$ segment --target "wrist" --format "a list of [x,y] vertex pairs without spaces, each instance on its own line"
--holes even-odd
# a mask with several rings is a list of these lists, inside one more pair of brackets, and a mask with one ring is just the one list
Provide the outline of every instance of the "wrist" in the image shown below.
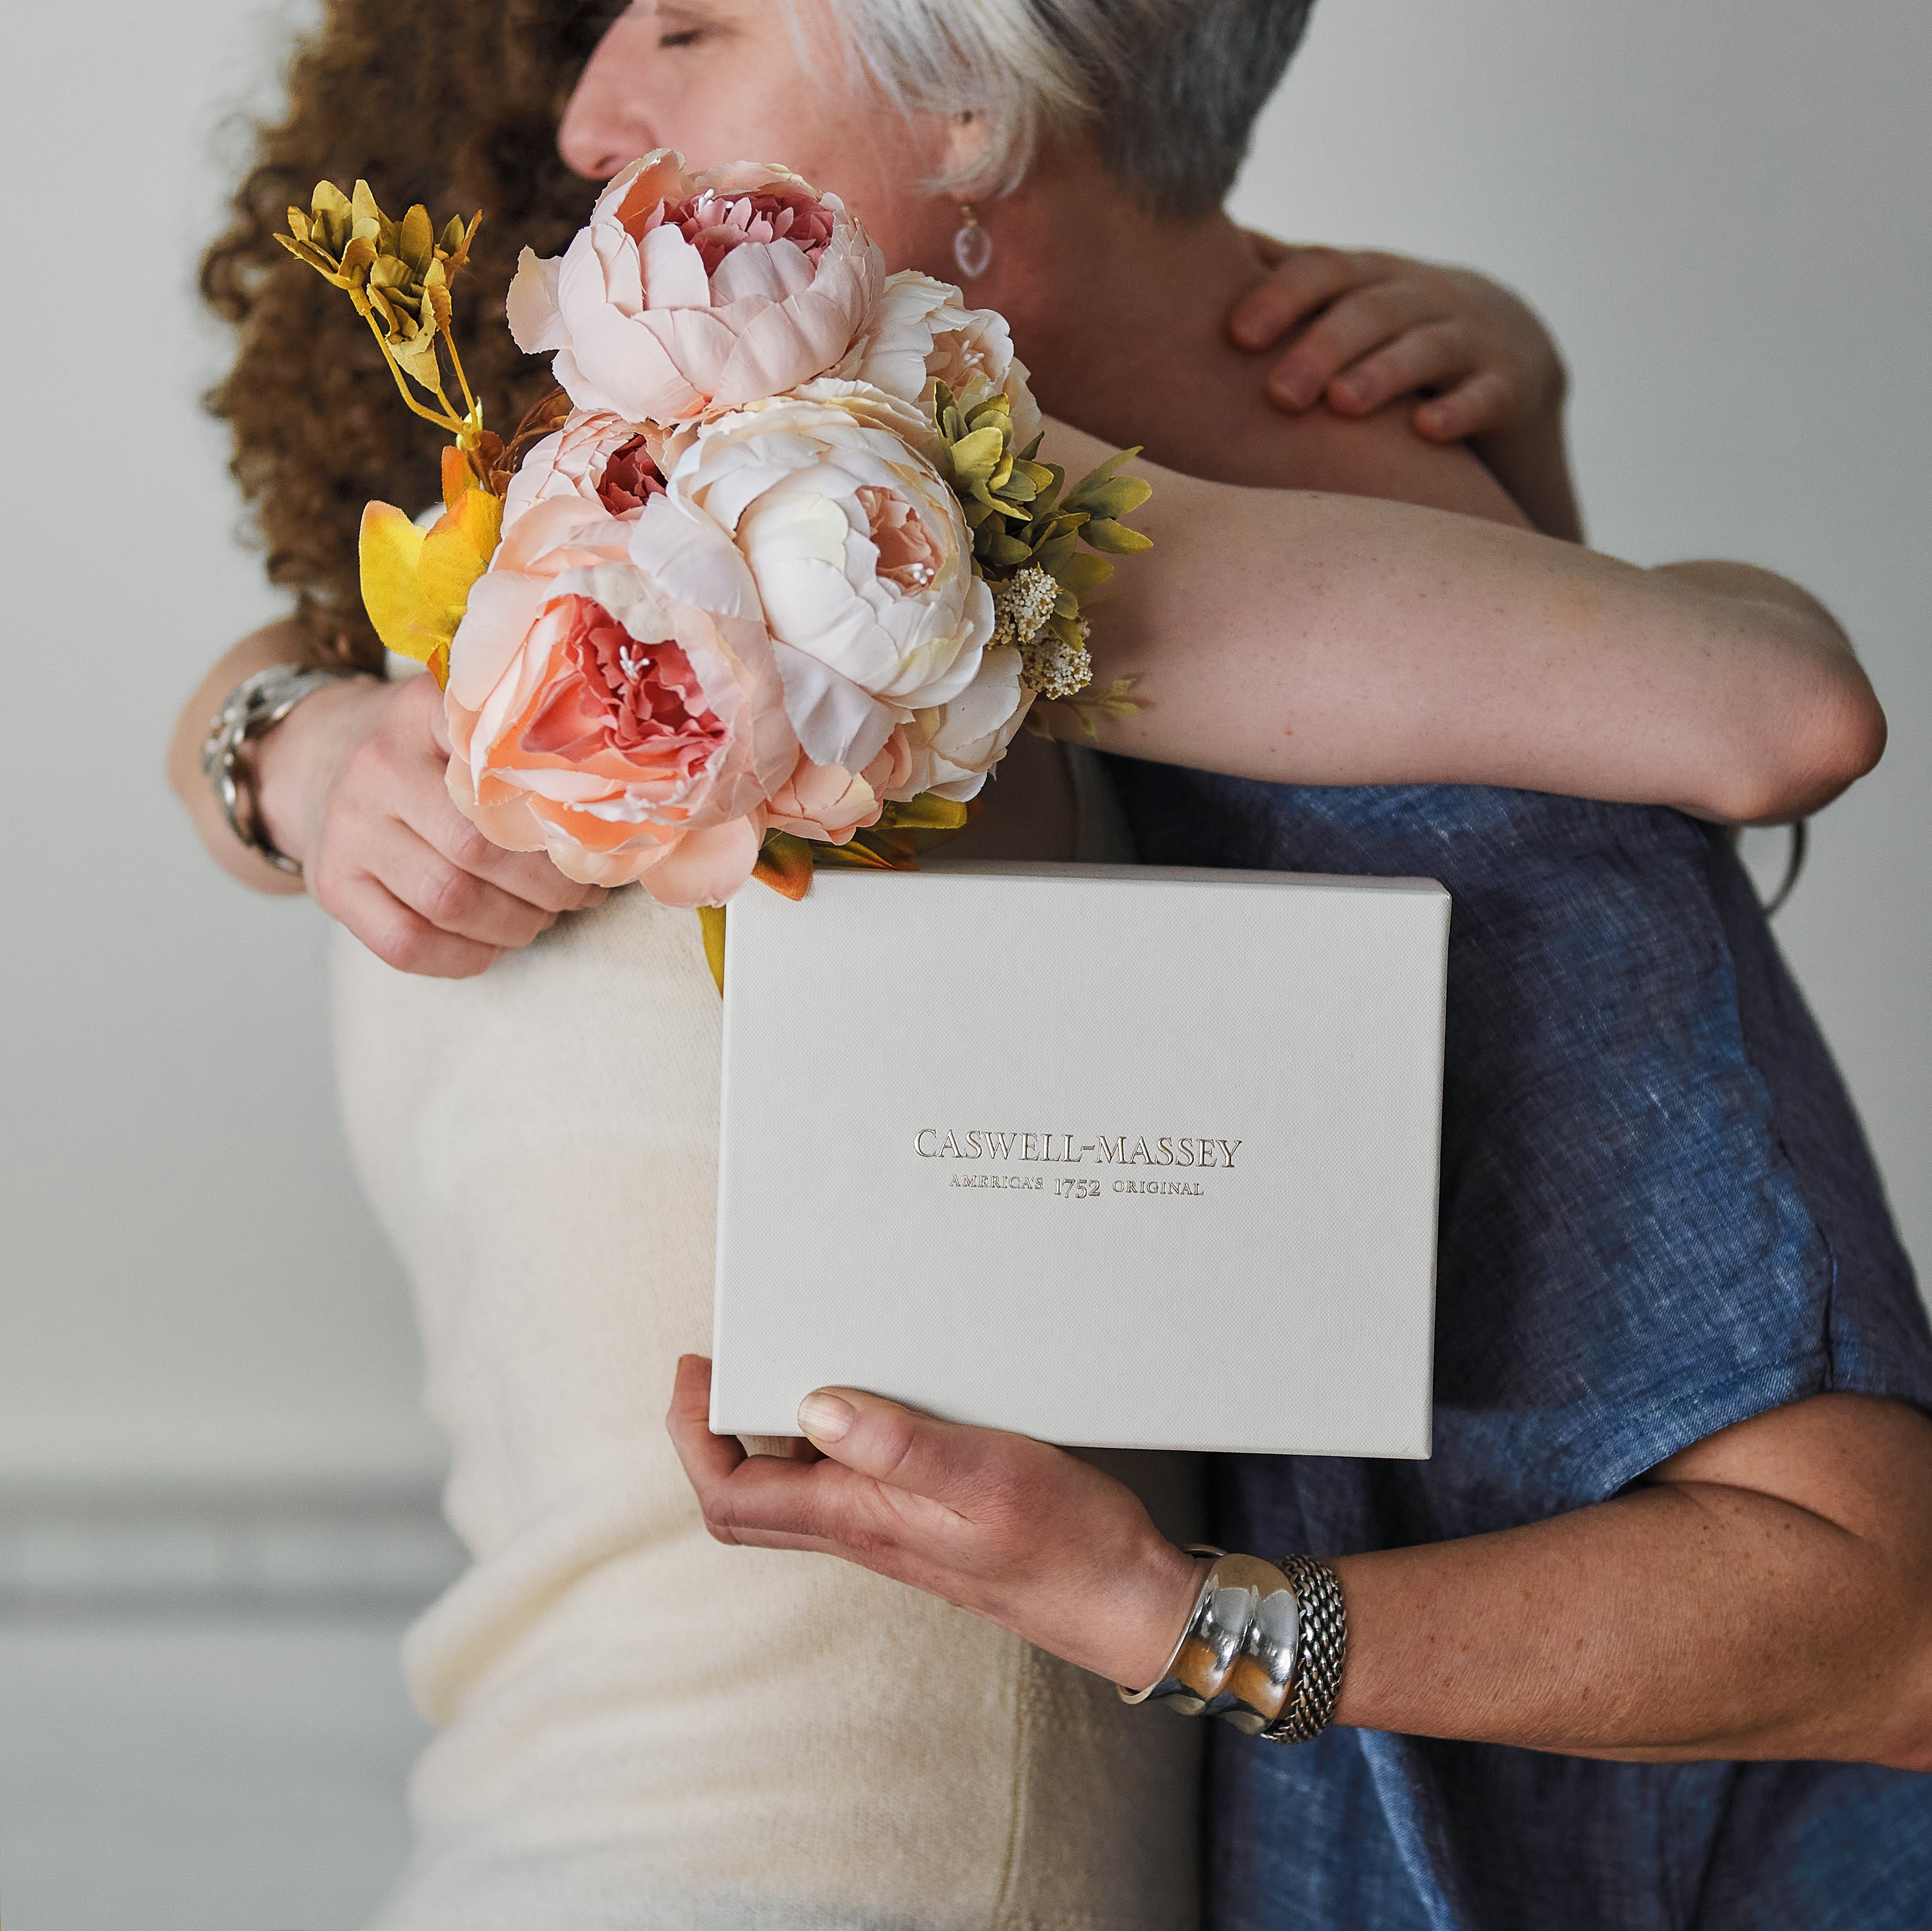
[[380,698],[387,686],[374,677],[358,676],[319,689],[250,746],[258,815],[262,830],[276,849],[302,865],[308,862],[317,800],[327,787],[326,776],[352,718]]
[[1130,1576],[1122,1577],[1123,1590],[1107,1627],[1100,1633],[1106,1653],[1091,1666],[1115,1684],[1138,1687],[1158,1682],[1189,1625],[1210,1560],[1156,1537]]

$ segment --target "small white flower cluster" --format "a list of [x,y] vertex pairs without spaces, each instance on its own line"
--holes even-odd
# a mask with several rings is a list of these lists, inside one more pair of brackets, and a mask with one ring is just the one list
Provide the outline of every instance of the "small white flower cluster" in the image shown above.
[[1078,619],[1080,645],[1070,647],[1050,626],[1060,587],[1048,572],[1034,564],[993,587],[995,616],[992,646],[1012,646],[1021,651],[1022,679],[1048,702],[1063,700],[1085,689],[1093,679],[1091,657],[1084,646],[1091,631],[1084,617]]

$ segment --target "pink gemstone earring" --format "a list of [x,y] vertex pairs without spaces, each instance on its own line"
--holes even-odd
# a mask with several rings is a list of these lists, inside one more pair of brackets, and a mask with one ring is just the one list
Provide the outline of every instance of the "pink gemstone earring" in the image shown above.
[[984,273],[990,263],[992,251],[992,237],[979,221],[974,205],[969,202],[959,204],[961,223],[953,238],[953,254],[962,277],[974,280]]

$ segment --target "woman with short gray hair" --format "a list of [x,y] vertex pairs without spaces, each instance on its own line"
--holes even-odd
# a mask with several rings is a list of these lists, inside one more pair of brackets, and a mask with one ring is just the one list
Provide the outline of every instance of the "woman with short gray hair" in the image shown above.
[[[737,1555],[711,1540],[661,1428],[677,1356],[707,1342],[719,1010],[693,921],[634,892],[579,894],[537,856],[482,848],[448,808],[434,689],[365,677],[306,699],[256,750],[261,829],[340,923],[334,957],[338,1051],[352,1146],[420,1297],[434,1413],[453,1441],[449,1515],[476,1561],[410,1638],[412,1690],[440,1729],[412,1786],[418,1849],[381,1931],[1186,1931],[1198,1914],[1196,1735],[1122,1709],[1111,1687],[934,1598],[807,1554]],[[602,178],[652,147],[680,146],[697,165],[772,153],[860,209],[891,265],[968,276],[972,296],[1006,313],[1056,424],[1048,453],[1083,467],[1102,437],[1145,445],[1161,463],[1156,548],[1095,639],[1150,699],[1142,714],[1106,727],[1112,748],[1313,784],[1432,776],[1576,790],[1750,817],[1803,808],[1854,778],[1872,756],[1876,706],[1834,631],[1792,586],[1758,572],[1636,570],[1534,533],[1545,515],[1508,479],[1559,443],[1557,382],[1538,387],[1485,454],[1415,433],[1409,406],[1442,343],[1399,316],[1387,334],[1338,341],[1331,305],[1294,352],[1356,363],[1406,403],[1363,416],[1277,410],[1224,318],[1280,286],[1217,203],[1306,9],[1226,0],[659,0],[629,8],[602,35],[572,94],[558,141],[580,173]],[[982,854],[1061,859],[1118,853],[1093,766],[1029,738],[1010,754],[974,832]],[[1130,1471],[1170,1535],[1192,1534],[1194,1468],[1177,1458]],[[292,884],[214,823],[209,848],[252,884]],[[286,653],[282,634],[226,659],[216,684]],[[1525,675],[1590,611],[1556,676]],[[1282,599],[1325,622],[1281,624]]]

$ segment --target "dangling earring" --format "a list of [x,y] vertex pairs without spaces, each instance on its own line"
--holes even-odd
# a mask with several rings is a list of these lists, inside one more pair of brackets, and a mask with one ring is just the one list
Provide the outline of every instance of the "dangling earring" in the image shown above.
[[959,205],[961,223],[953,238],[953,254],[960,272],[966,279],[976,279],[986,271],[992,255],[992,241],[988,232],[980,223],[974,203],[968,202]]

